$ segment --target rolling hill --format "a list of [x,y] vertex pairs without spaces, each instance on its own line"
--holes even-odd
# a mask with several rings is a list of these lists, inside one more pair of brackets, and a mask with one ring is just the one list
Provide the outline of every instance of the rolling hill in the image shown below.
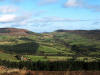
[[16,36],[21,35],[28,35],[33,33],[33,32],[23,29],[11,28],[0,28],[0,35],[18,35]]
[[100,36],[99,33],[100,35],[100,30],[58,30],[55,32],[67,32],[73,34],[77,34],[81,36],[86,37],[90,39],[93,39],[100,40]]
[[3,53],[12,54],[24,55],[47,56],[64,56],[73,57],[71,56],[81,57],[85,56],[85,57],[89,56],[87,57],[100,57],[100,37],[99,33],[100,35],[100,30],[92,30],[88,31],[84,30],[74,30],[76,31],[68,30],[58,30],[54,32],[48,33],[40,33],[42,34],[32,32],[27,30],[22,29],[10,28],[0,28],[0,53],[3,54],[1,53],[5,54]]

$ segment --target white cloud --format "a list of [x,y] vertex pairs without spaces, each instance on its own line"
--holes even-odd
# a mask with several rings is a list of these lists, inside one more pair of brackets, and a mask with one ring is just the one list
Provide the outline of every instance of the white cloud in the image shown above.
[[13,6],[0,6],[0,13],[12,13],[17,11],[19,9],[17,7]]
[[13,22],[15,20],[16,16],[17,15],[10,14],[12,15],[8,14],[10,15],[6,14],[8,15],[1,15],[0,18],[0,23],[4,23]]
[[[56,16],[50,17],[37,18],[35,17],[33,18],[28,16],[27,14],[26,17],[24,13],[23,16],[12,14],[9,15],[4,15],[0,16],[0,22],[1,26],[0,27],[13,27],[17,28],[15,27],[19,28],[23,28],[31,30],[35,32],[44,32],[53,31],[59,29],[68,29],[66,28],[70,29],[74,29],[77,28],[75,29],[81,28],[79,27],[85,27],[86,29],[86,24],[85,26],[83,25],[87,23],[87,21],[90,21],[91,23],[91,20],[86,20],[76,19],[72,19],[60,17],[54,17]],[[79,22],[80,23],[80,22],[82,23],[84,24],[81,24],[82,26],[75,24],[75,22]],[[85,21],[83,22],[80,21]],[[52,30],[49,30],[50,29]]]
[[67,0],[65,4],[64,5],[67,9],[68,7],[77,8],[83,8],[88,9],[93,11],[100,12],[100,5],[93,5],[88,3],[88,0],[86,3],[85,0]]
[[90,20],[85,20],[77,19],[73,19],[60,17],[53,16],[51,17],[46,17],[34,19],[33,18],[32,22],[75,22],[84,21],[88,21]]
[[81,1],[79,0],[69,0],[65,3],[65,7],[81,7],[82,5]]
[[5,15],[0,15],[0,23],[17,23],[22,22],[30,18],[32,16],[28,14],[19,15],[13,14],[3,14]]

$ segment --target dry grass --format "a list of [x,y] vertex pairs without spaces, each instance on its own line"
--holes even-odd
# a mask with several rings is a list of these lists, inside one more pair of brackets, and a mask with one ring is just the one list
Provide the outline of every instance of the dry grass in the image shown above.
[[[13,70],[8,70],[8,71],[1,74],[0,75],[100,75],[100,71],[29,71],[23,70],[19,70],[15,69],[17,70],[11,69]],[[0,70],[0,72],[1,72],[1,71]]]
[[100,71],[31,71],[25,70],[13,69],[9,69],[3,66],[0,66],[0,75],[100,75]]

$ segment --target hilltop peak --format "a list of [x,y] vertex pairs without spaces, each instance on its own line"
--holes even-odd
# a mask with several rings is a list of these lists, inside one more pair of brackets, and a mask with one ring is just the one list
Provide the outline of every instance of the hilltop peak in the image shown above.
[[0,35],[29,35],[33,33],[33,32],[23,29],[15,28],[0,28]]

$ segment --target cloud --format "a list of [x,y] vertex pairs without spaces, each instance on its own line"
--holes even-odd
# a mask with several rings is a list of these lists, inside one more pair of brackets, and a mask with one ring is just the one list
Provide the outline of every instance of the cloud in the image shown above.
[[65,18],[53,16],[54,17],[45,17],[32,20],[32,22],[75,22],[86,21],[90,21],[88,20],[75,19]]
[[95,22],[91,25],[96,25],[100,24],[100,22]]
[[100,25],[100,19],[96,19],[92,24],[93,25]]
[[[0,22],[1,26],[0,27],[9,27],[22,28],[31,30],[35,32],[49,32],[59,29],[80,29],[85,28],[83,29],[88,28],[90,27],[87,25],[83,25],[87,23],[87,21],[91,22],[91,20],[86,20],[76,19],[72,19],[60,17],[52,16],[54,17],[41,17],[43,18],[31,17],[30,13],[29,15],[25,14],[21,15],[23,16],[12,14],[8,14],[0,16]],[[95,27],[95,25],[91,25],[93,26],[89,26],[91,27]],[[78,22],[78,24],[74,23],[77,22]],[[80,24],[81,21],[82,24]]]
[[81,7],[83,3],[82,4],[81,0],[69,0],[63,5],[66,7]]
[[12,13],[17,11],[19,9],[17,7],[13,6],[0,6],[0,13]]
[[67,0],[65,4],[64,3],[64,7],[69,8],[67,7],[76,8],[82,8],[89,9],[93,11],[100,12],[100,5],[93,5],[88,3],[83,0]]
[[4,23],[13,22],[15,20],[16,16],[17,15],[1,15],[0,18],[0,23]]
[[0,23],[18,23],[26,20],[30,18],[31,15],[27,14],[28,15],[24,14],[20,16],[21,15],[9,14],[3,14],[5,15],[0,15]]
[[90,20],[73,19],[66,18],[58,17],[54,17],[56,16],[50,17],[46,17],[40,18],[32,17],[32,15],[30,14],[24,14],[20,16],[21,15],[9,14],[3,14],[5,15],[1,15],[0,18],[0,23],[3,24],[1,23],[7,24],[7,23],[20,26],[21,25],[31,25],[36,26],[41,25],[39,26],[44,25],[42,26],[46,25],[50,25],[52,23],[61,23],[74,22],[88,21]]
[[100,12],[100,5],[87,5],[86,8],[92,10],[96,12]]

